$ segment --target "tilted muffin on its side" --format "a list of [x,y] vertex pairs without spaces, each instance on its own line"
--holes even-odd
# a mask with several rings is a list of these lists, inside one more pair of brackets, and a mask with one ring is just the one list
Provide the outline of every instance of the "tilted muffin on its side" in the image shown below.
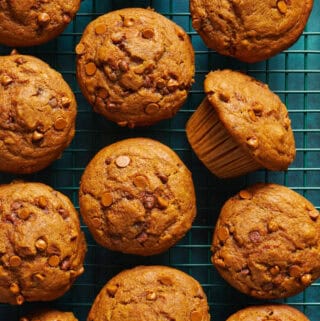
[[279,97],[270,90],[267,85],[249,76],[239,72],[230,70],[218,70],[208,74],[204,83],[204,89],[207,96],[189,120],[186,127],[187,136],[193,150],[208,169],[220,178],[236,177],[264,167],[270,170],[286,170],[295,157],[295,143],[290,121],[286,107],[281,101]]
[[34,173],[48,166],[61,155],[63,151],[70,143],[74,136],[77,107],[74,95],[68,85],[59,73],[51,68],[44,62],[34,57],[14,53],[9,56],[0,56],[0,171],[22,174]]
[[320,223],[319,212],[311,203],[299,194],[284,186],[273,184],[257,184],[240,192],[226,202],[222,209],[217,222],[213,238],[212,250],[213,254],[212,261],[218,271],[224,279],[241,292],[260,299],[273,299],[282,298],[294,295],[302,291],[320,276]]
[[25,317],[21,317],[19,321],[78,321],[78,320],[74,315],[72,312],[64,312],[56,310],[44,310],[46,311],[36,312]]
[[173,320],[210,321],[209,309],[206,296],[201,286],[195,279],[183,272],[176,269],[164,266],[140,266],[129,270],[125,270],[114,277],[105,285],[96,298],[86,321],[110,320],[119,321],[148,320],[148,321]]
[[251,0],[242,1],[230,0],[190,0],[190,7],[193,27],[202,38],[207,46],[224,55],[234,57],[242,61],[251,63],[261,61],[269,58],[290,47],[299,37],[302,33],[309,17],[313,4],[313,0],[265,0],[261,1]]
[[278,305],[272,304],[274,305],[269,305],[253,306],[243,309],[230,316],[226,321],[251,321],[268,320],[273,321],[271,320],[282,321],[310,321],[305,315],[298,310],[288,305]]
[[132,127],[150,125],[173,116],[187,99],[188,91],[192,84],[195,70],[194,63],[194,52],[189,37],[183,29],[172,21],[149,9],[135,8],[128,8],[111,12],[100,17],[89,24],[85,30],[81,40],[75,49],[78,55],[77,66],[77,78],[83,93],[96,112],[115,122],[119,125]]
[[92,159],[85,170],[81,180],[79,196],[80,211],[84,220],[93,236],[98,243],[112,250],[141,255],[150,255],[157,254],[166,250],[180,240],[190,228],[196,213],[195,194],[191,173],[172,149],[154,140],[143,138],[133,138],[124,140],[105,147]]
[[56,37],[64,30],[74,17],[80,6],[80,0],[43,0],[39,1],[33,0],[12,0],[8,1],[0,1],[0,44],[2,44],[13,47],[28,46],[43,44]]
[[0,302],[20,305],[27,301],[46,301],[53,300],[63,295],[71,286],[77,277],[83,273],[83,264],[86,248],[84,236],[80,229],[80,224],[77,212],[68,198],[62,194],[43,184],[37,183],[30,183],[16,182],[6,185],[0,185],[0,276],[1,280],[0,289]]

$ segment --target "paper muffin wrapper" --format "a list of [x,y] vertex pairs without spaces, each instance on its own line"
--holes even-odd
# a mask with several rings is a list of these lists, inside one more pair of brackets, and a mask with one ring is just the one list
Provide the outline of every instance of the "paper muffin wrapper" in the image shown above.
[[254,160],[249,153],[242,149],[225,128],[219,119],[214,109],[210,104],[207,98],[205,98],[189,120],[186,127],[187,137],[192,148],[197,156],[212,173],[221,178],[229,178],[243,175],[261,168],[261,165]]

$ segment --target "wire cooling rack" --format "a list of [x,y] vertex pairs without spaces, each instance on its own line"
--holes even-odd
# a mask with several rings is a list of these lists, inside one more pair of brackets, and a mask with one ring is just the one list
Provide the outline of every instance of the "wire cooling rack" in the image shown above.
[[[260,302],[241,294],[232,288],[221,279],[210,262],[210,246],[213,228],[222,204],[232,195],[245,186],[260,181],[273,182],[286,185],[305,196],[319,209],[320,171],[320,2],[315,0],[313,10],[305,31],[296,44],[286,51],[267,61],[254,64],[241,63],[231,58],[223,57],[208,49],[192,28],[188,0],[151,0],[147,1],[97,0],[83,0],[79,14],[60,37],[42,46],[20,49],[21,53],[34,55],[46,61],[53,67],[61,72],[74,91],[78,102],[78,112],[76,137],[60,159],[47,169],[31,176],[17,176],[0,174],[0,183],[5,183],[17,178],[21,178],[28,181],[39,181],[50,185],[70,197],[78,209],[77,195],[80,177],[86,165],[96,152],[106,145],[125,138],[143,136],[156,139],[172,147],[180,156],[192,172],[197,194],[198,215],[191,230],[180,243],[162,255],[145,258],[111,252],[97,245],[89,234],[86,226],[82,225],[88,241],[88,251],[85,263],[85,273],[77,279],[71,290],[59,300],[41,305],[73,311],[80,321],[85,321],[93,300],[103,285],[114,275],[123,269],[143,264],[149,265],[154,264],[170,265],[189,273],[201,283],[207,294],[213,321],[225,321],[228,316],[240,308]],[[165,121],[148,128],[130,130],[116,126],[94,113],[81,94],[75,78],[75,56],[74,49],[86,25],[92,20],[102,14],[112,10],[128,7],[149,7],[163,14],[183,27],[191,37],[196,54],[196,81],[192,89],[187,102],[173,119]],[[191,150],[185,135],[185,124],[204,96],[203,91],[203,80],[208,70],[230,68],[244,71],[268,84],[271,89],[278,94],[288,107],[296,140],[297,152],[296,159],[287,172],[270,172],[262,170],[237,179],[219,180],[208,171],[198,160]],[[289,304],[301,310],[313,321],[320,321],[320,282],[315,282],[301,294],[281,301]],[[9,320],[15,321],[26,311],[38,308],[39,304],[26,304],[21,307],[16,307],[0,304],[0,321]],[[0,47],[0,54],[10,53],[10,48]]]

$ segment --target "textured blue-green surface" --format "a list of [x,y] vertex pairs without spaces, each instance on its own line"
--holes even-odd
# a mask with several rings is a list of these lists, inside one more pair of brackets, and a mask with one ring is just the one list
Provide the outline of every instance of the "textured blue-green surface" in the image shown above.
[[[77,192],[80,178],[86,164],[99,149],[115,141],[129,137],[144,136],[157,139],[173,148],[192,171],[196,188],[198,213],[192,229],[180,243],[164,254],[147,258],[132,256],[111,252],[97,245],[89,234],[86,226],[81,226],[87,235],[88,249],[85,265],[85,272],[76,282],[70,291],[59,300],[41,305],[55,307],[66,310],[72,310],[81,321],[85,321],[93,300],[105,282],[122,269],[142,264],[161,264],[173,266],[189,273],[201,282],[208,296],[213,321],[223,321],[232,313],[245,306],[256,303],[262,303],[237,292],[222,280],[210,263],[210,246],[213,228],[221,206],[226,199],[243,187],[258,181],[265,181],[283,184],[299,192],[315,204],[319,210],[320,204],[320,40],[320,8],[319,1],[315,0],[314,7],[305,31],[296,44],[286,51],[267,61],[254,64],[245,64],[229,58],[223,57],[206,48],[199,36],[192,30],[189,9],[189,2],[185,0],[162,0],[136,1],[84,0],[75,19],[61,36],[47,44],[31,48],[20,49],[21,53],[32,54],[41,58],[61,72],[76,94],[78,105],[77,129],[76,136],[71,146],[64,152],[63,157],[47,169],[34,175],[21,177],[26,180],[40,181],[50,185],[69,196],[78,208]],[[78,42],[85,27],[91,20],[102,14],[115,9],[127,7],[148,7],[152,7],[181,25],[190,35],[196,52],[196,82],[192,89],[187,102],[172,120],[164,121],[152,127],[132,130],[120,128],[93,112],[84,99],[75,80],[75,60],[74,47]],[[296,141],[297,151],[296,159],[287,172],[269,172],[262,170],[240,178],[227,180],[220,180],[213,176],[197,159],[191,150],[185,135],[185,124],[203,97],[203,80],[206,73],[210,70],[227,67],[246,71],[253,76],[269,84],[270,88],[278,94],[286,104],[289,110]],[[298,295],[282,301],[290,304],[304,312],[313,321],[320,321],[320,285],[319,280]],[[0,321],[8,320],[17,321],[24,312],[39,306],[39,304],[26,304],[22,307],[16,307],[0,304]],[[8,182],[17,176],[0,174],[0,183]],[[10,52],[9,48],[0,47],[0,55]]]

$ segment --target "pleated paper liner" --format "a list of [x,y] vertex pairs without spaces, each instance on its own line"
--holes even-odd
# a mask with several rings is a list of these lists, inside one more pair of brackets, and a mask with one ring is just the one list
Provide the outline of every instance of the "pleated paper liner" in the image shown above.
[[243,175],[261,168],[261,165],[254,160],[249,153],[245,152],[227,131],[219,119],[214,109],[209,102],[207,98],[205,98],[189,120],[186,127],[187,137],[192,148],[197,156],[212,173],[221,178],[229,178]]

